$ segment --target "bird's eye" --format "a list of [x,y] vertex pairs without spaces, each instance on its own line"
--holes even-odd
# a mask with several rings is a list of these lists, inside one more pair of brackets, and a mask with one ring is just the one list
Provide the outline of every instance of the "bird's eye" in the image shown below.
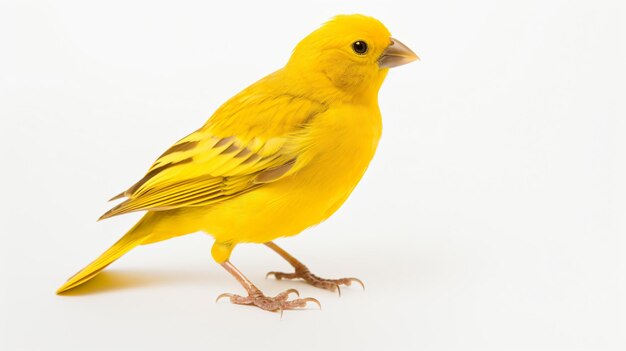
[[364,55],[367,51],[368,50],[368,46],[366,42],[362,41],[357,41],[352,44],[352,47],[354,51],[354,52],[360,55]]

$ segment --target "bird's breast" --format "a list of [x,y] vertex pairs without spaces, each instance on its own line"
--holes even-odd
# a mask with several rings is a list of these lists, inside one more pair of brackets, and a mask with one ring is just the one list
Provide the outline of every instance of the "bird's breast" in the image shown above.
[[331,191],[341,193],[346,191],[350,192],[358,182],[367,168],[376,150],[381,134],[381,119],[377,108],[369,108],[358,106],[346,106],[330,111],[321,117],[312,128],[311,135],[312,145],[309,149],[311,160],[300,176],[312,184],[314,188],[327,189],[323,192]]

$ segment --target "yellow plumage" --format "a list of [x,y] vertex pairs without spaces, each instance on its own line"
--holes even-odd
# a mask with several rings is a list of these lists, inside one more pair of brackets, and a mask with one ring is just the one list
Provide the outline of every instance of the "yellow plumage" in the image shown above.
[[[136,245],[151,243],[198,231],[207,232],[215,238],[212,254],[217,263],[225,262],[237,243],[266,243],[276,238],[293,235],[328,218],[340,207],[360,180],[375,152],[383,128],[376,95],[391,65],[381,67],[381,56],[392,42],[388,30],[375,19],[359,15],[337,16],[298,44],[286,66],[245,89],[222,105],[202,127],[179,141],[159,157],[141,180],[113,199],[126,199],[103,215],[100,219],[135,211],[147,211],[144,217],[119,241],[105,253],[70,279],[57,292],[62,292],[83,283]],[[367,54],[355,53],[353,48],[355,40],[367,41]]]

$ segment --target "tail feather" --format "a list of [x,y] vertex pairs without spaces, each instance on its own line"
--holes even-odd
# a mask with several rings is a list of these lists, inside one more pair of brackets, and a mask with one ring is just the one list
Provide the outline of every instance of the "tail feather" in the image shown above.
[[135,247],[141,244],[150,233],[145,223],[145,217],[144,217],[118,241],[91,263],[66,281],[55,293],[59,294],[78,286],[86,282],[91,279],[110,264]]

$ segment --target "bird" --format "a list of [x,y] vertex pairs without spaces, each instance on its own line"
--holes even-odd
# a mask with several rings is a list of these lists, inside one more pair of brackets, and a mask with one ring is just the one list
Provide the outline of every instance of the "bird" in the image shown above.
[[413,51],[393,36],[378,19],[360,14],[334,16],[300,41],[283,67],[247,87],[220,106],[200,128],[183,138],[161,154],[139,181],[112,199],[123,200],[101,216],[99,220],[141,210],[145,214],[126,234],[92,262],[70,278],[56,292],[60,294],[87,282],[113,262],[137,246],[154,243],[196,232],[204,232],[215,239],[211,249],[211,257],[237,280],[246,291],[245,296],[226,292],[217,298],[227,298],[234,304],[254,306],[272,312],[304,308],[309,303],[321,304],[313,297],[301,298],[297,290],[290,289],[274,296],[266,295],[230,261],[231,252],[240,243],[263,244],[286,260],[294,269],[293,273],[269,272],[277,279],[300,279],[315,287],[340,292],[340,287],[363,282],[356,278],[324,279],[312,273],[308,267],[275,243],[275,239],[293,236],[327,219],[344,203],[361,179],[374,155],[382,133],[382,119],[378,101],[378,92],[390,69],[420,59]]

